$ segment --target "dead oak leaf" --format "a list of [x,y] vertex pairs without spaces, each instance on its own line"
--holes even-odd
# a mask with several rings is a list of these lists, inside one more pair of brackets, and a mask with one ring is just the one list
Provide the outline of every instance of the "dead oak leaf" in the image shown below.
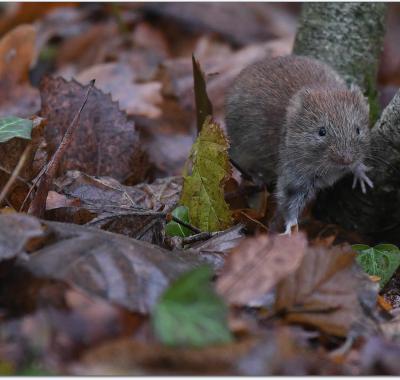
[[372,283],[357,265],[355,261],[355,252],[347,245],[330,247],[330,249],[315,247],[309,248],[298,269],[280,282],[277,287],[275,310],[278,314],[283,312],[286,321],[311,325],[327,333],[344,337],[353,326],[364,319],[365,307],[374,307],[378,289],[376,284]]
[[223,271],[217,282],[217,291],[230,303],[238,305],[246,305],[250,302],[264,295],[270,290],[283,278],[294,271],[300,263],[304,255],[306,247],[306,237],[302,234],[297,234],[290,236],[280,236],[260,235],[256,237],[247,239],[242,242],[236,247],[228,258]]
[[75,78],[78,82],[85,85],[89,83],[91,79],[96,78],[96,84],[94,85],[105,93],[110,93],[113,100],[119,103],[121,109],[125,111],[128,115],[136,115],[145,116],[151,118],[158,118],[161,114],[161,110],[158,105],[162,102],[161,89],[161,83],[156,81],[144,83],[135,83],[135,77],[133,72],[128,64],[120,63],[106,63],[93,66],[79,73]]
[[[125,113],[120,110],[117,103],[113,102],[110,96],[105,94],[97,88],[93,88],[83,111],[80,116],[79,127],[74,135],[73,141],[61,161],[59,168],[60,173],[73,169],[80,170],[88,174],[100,176],[111,176],[121,182],[136,183],[142,181],[148,168],[147,158],[139,146],[139,138],[133,122],[128,121]],[[68,82],[62,78],[45,77],[40,86],[42,104],[41,115],[47,119],[46,138],[49,150],[52,155],[59,145],[64,134],[74,116],[81,105],[83,95],[87,92],[87,88],[73,80]]]

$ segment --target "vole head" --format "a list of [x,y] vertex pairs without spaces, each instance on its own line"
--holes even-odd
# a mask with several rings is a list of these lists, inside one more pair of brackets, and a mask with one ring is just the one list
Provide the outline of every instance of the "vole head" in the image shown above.
[[318,166],[321,172],[332,170],[343,170],[350,169],[363,161],[369,149],[370,140],[369,125],[369,110],[368,105],[361,92],[358,88],[349,89],[343,88],[316,88],[312,89],[303,89],[292,97],[287,112],[287,125],[285,141],[288,148],[292,147],[299,156],[299,160],[314,167]]

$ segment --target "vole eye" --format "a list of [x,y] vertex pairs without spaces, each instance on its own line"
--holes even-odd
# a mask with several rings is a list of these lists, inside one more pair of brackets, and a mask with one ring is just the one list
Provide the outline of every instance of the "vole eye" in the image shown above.
[[360,128],[358,127],[357,126],[356,131],[357,135],[361,134],[360,133]]
[[319,136],[324,136],[326,135],[326,131],[325,127],[321,127],[319,130]]

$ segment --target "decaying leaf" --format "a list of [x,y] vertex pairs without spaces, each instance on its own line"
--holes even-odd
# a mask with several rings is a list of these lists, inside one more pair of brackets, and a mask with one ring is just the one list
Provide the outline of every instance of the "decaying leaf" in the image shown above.
[[133,186],[124,186],[112,177],[94,177],[78,171],[68,171],[65,175],[57,179],[55,184],[58,192],[65,195],[69,198],[77,198],[82,206],[94,211],[127,210],[131,208],[137,209],[158,211],[160,209],[167,212],[172,210],[179,201],[179,197],[182,187],[182,177],[170,177],[157,179],[151,184],[143,183]]
[[6,142],[0,144],[0,188],[4,187],[13,171],[17,165],[28,144],[31,144],[31,148],[26,160],[26,162],[18,177],[14,183],[7,197],[8,202],[18,211],[30,187],[30,182],[39,172],[47,160],[47,155],[45,149],[44,132],[45,122],[42,118],[34,117],[30,121],[33,127],[30,134],[32,140],[18,138],[14,138]]
[[229,145],[227,140],[219,126],[209,117],[205,122],[201,131],[195,143],[192,148],[191,156],[193,163],[192,171],[191,175],[185,176],[181,200],[181,204],[185,205],[189,210],[190,221],[194,225],[204,231],[214,231],[223,230],[232,225],[232,220],[230,211],[228,206],[224,199],[224,184],[229,177],[231,173],[227,150]]
[[200,253],[194,252],[175,251],[171,252],[157,246],[123,236],[91,228],[70,224],[54,222],[46,222],[22,214],[0,215],[0,240],[8,249],[7,258],[19,253],[25,246],[28,237],[42,235],[44,230],[48,239],[39,246],[35,245],[30,251],[29,260],[21,260],[18,264],[39,278],[60,280],[80,289],[90,295],[104,298],[130,310],[146,314],[153,308],[162,292],[166,289],[170,282],[189,270],[206,263]]
[[56,188],[59,193],[52,193],[51,198],[47,197],[47,204],[46,219],[79,224],[86,224],[108,231],[122,234],[137,239],[157,244],[162,244],[164,227],[165,214],[173,209],[178,202],[181,189],[182,177],[172,177],[159,179],[150,184],[143,183],[135,186],[124,186],[111,177],[93,177],[77,171],[70,171],[56,181]]
[[[118,104],[112,101],[110,95],[106,95],[94,87],[80,118],[80,124],[73,141],[62,161],[59,170],[59,174],[71,169],[81,170],[88,174],[100,176],[110,176],[122,182],[133,183],[140,182],[144,177],[148,169],[147,160],[139,145],[138,136],[133,123],[128,121],[125,114],[118,109]],[[46,77],[41,84],[41,93],[42,103],[41,116],[47,118],[46,137],[50,154],[54,153],[77,111],[81,105],[83,96],[88,89],[75,81],[68,82],[61,78]]]
[[355,264],[355,252],[347,245],[342,246],[335,246],[330,249],[315,247],[309,248],[298,269],[280,282],[277,287],[275,311],[284,314],[287,321],[307,324],[318,328],[328,333],[344,337],[354,325],[362,321],[365,314],[363,307],[375,308],[378,286],[369,280],[368,276]]
[[191,271],[183,275],[170,286],[161,297],[153,312],[153,324],[157,335],[162,343],[171,346],[191,346],[200,347],[211,345],[228,343],[233,339],[227,325],[227,310],[222,299],[215,293],[211,285],[211,280],[213,272],[209,266],[202,266]]
[[19,214],[5,215],[0,215],[0,262],[4,260],[15,258],[32,250],[39,241],[45,239],[46,235],[47,235],[46,230],[41,224],[39,220]]
[[243,240],[233,251],[228,257],[221,275],[217,281],[217,291],[230,303],[238,305],[246,305],[251,301],[263,296],[274,287],[277,283],[296,270],[304,256],[307,244],[306,237],[302,234],[296,234],[291,236],[278,236],[261,235]]

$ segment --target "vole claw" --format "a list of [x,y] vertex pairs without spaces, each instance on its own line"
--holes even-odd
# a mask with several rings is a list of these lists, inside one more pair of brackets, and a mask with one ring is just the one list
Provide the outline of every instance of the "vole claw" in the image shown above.
[[298,232],[298,224],[297,219],[295,220],[287,222],[285,228],[285,232],[280,234],[281,235],[291,235],[292,226],[293,227],[295,228],[295,232]]
[[373,183],[370,179],[365,173],[371,169],[363,164],[358,165],[353,172],[354,177],[352,186],[353,190],[356,186],[358,181],[360,182],[361,189],[364,194],[365,194],[367,190],[366,186],[367,184],[370,188],[374,188]]

